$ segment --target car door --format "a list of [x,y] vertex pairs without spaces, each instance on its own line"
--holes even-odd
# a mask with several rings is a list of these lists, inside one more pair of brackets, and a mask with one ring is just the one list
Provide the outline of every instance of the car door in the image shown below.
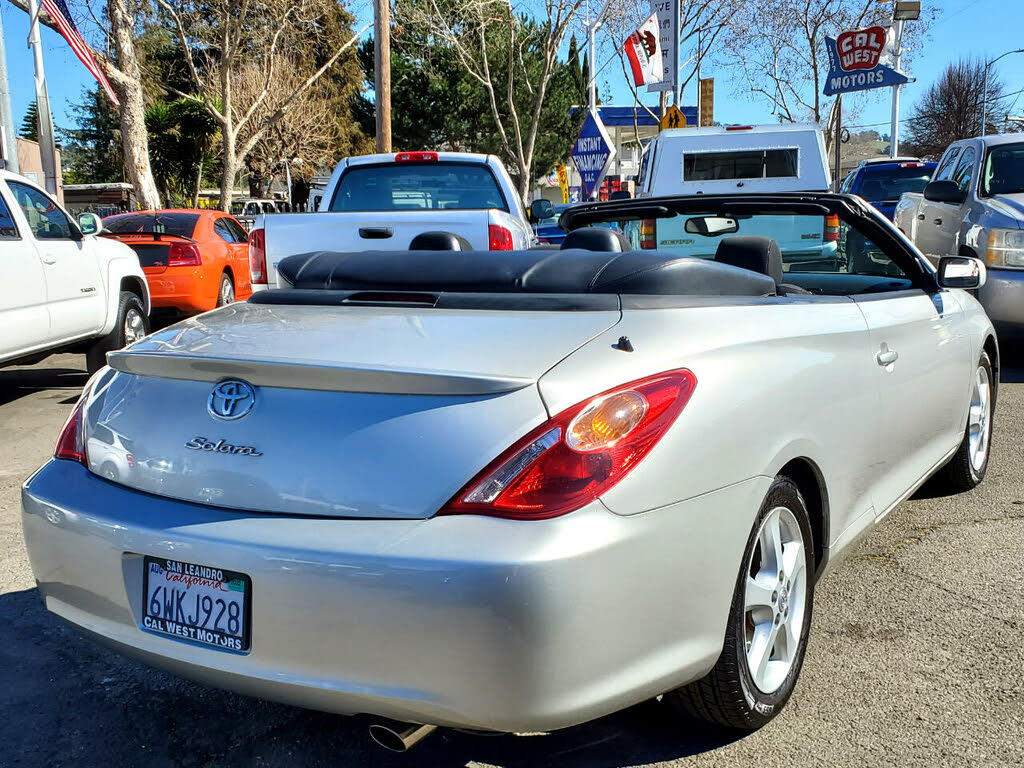
[[[959,206],[931,201],[923,197],[917,214],[915,245],[933,261],[937,263],[938,257],[957,254],[953,244],[959,231],[960,217],[958,213]],[[964,174],[964,159],[969,160],[968,168],[972,167],[976,155],[973,146],[954,145],[949,148],[936,170],[933,181],[946,180],[956,180],[958,174]]]
[[[896,290],[860,294],[853,297],[866,320],[870,335],[872,359],[865,363],[874,369],[880,404],[877,441],[877,476],[873,491],[877,516],[884,514],[927,474],[937,467],[962,439],[972,366],[970,337],[960,302],[947,288],[932,293],[921,288],[898,287],[902,281],[893,279]],[[861,273],[900,278],[904,272],[861,235],[859,247],[875,248],[869,259],[861,260]],[[840,238],[850,238],[849,226],[842,222]]]
[[49,342],[58,343],[97,333],[100,329],[105,318],[105,299],[98,261],[90,238],[83,237],[77,227],[51,198],[39,189],[19,181],[8,181],[8,186],[27,227],[26,237],[33,242],[43,266],[49,316]]
[[13,200],[4,189],[0,194],[0,330],[0,360],[10,359],[20,354],[46,345],[49,338],[49,316],[46,305],[46,289],[43,265],[32,241],[19,229],[11,211]]

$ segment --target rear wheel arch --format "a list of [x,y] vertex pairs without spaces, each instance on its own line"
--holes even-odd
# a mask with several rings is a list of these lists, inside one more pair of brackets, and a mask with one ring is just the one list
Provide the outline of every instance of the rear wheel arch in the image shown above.
[[147,287],[142,279],[135,276],[124,276],[120,282],[120,291],[133,293],[137,295],[143,303],[144,307],[149,305],[148,292]]
[[993,334],[988,334],[982,346],[983,351],[988,355],[993,374],[993,401],[995,402],[998,397],[998,388],[1000,372],[1000,363],[998,345],[996,338]]
[[827,563],[828,542],[830,534],[829,515],[829,503],[826,485],[821,470],[813,461],[806,457],[799,457],[791,460],[778,471],[777,475],[786,477],[796,484],[808,508],[813,538],[813,545],[815,561],[815,578],[819,577]]

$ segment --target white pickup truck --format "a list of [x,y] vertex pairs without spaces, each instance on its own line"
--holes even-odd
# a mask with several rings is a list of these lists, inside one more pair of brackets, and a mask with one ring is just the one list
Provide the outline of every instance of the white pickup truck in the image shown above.
[[[347,158],[338,165],[325,188],[317,214],[280,214],[257,216],[250,233],[249,248],[252,290],[278,287],[277,262],[289,255],[322,250],[339,252],[408,250],[416,237],[425,233],[446,233],[469,250],[521,250],[535,244],[535,236],[522,201],[501,161],[490,155],[449,152],[403,152]],[[423,248],[436,247],[427,242]]]
[[135,252],[119,242],[98,236],[103,226],[96,214],[85,213],[75,222],[49,195],[26,178],[6,171],[0,171],[0,365],[31,364],[57,352],[85,352],[90,373],[105,365],[107,351],[120,348],[145,336],[149,327],[150,296],[146,279]]

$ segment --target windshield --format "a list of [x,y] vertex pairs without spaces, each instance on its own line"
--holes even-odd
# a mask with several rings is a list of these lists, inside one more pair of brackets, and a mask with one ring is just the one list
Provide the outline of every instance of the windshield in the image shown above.
[[158,212],[120,215],[109,218],[104,221],[104,226],[108,232],[121,234],[142,233],[157,233],[192,238],[199,214]]
[[921,193],[931,178],[935,164],[921,164],[907,167],[867,167],[862,171],[854,192],[869,202],[897,201],[903,193]]
[[1024,192],[1024,143],[1013,143],[994,147],[989,150],[985,163],[982,176],[983,188],[983,195],[988,196]]
[[351,167],[343,174],[329,210],[339,212],[413,210],[465,210],[496,209],[507,211],[508,207],[490,170],[484,165],[452,162],[432,163],[400,163]]

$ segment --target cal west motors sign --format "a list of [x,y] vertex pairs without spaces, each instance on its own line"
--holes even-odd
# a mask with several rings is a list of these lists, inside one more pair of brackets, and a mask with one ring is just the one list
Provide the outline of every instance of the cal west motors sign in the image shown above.
[[887,44],[887,30],[879,25],[867,28],[845,32],[834,38],[825,38],[831,67],[825,81],[824,93],[829,96],[854,91],[899,85],[912,81],[912,79],[882,63]]

